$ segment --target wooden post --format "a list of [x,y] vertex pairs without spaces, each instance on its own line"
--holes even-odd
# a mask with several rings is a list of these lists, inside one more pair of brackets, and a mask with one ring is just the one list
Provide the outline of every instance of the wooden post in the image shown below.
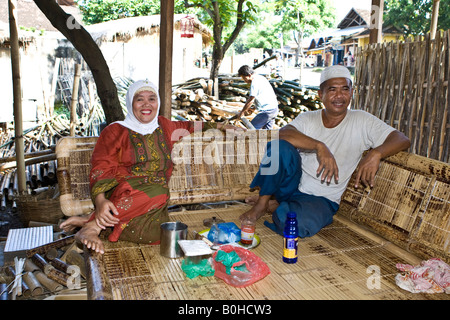
[[17,0],[9,0],[8,4],[9,10],[10,43],[11,49],[12,83],[13,81],[13,100],[15,131],[15,141],[14,139],[15,146],[18,178],[18,188],[19,194],[25,193],[26,189],[25,164],[24,157],[24,145],[23,128],[22,105],[21,80],[20,73],[20,58],[17,21],[15,17],[16,15]]
[[432,14],[431,18],[430,33],[430,38],[431,40],[435,39],[435,38],[437,27],[439,12],[439,8],[440,0],[434,0],[433,3]]
[[370,35],[369,42],[370,44],[375,43],[381,43],[382,41],[382,24],[384,5],[384,0],[372,0],[371,12],[370,19]]
[[77,118],[76,108],[78,103],[78,97],[79,85],[81,73],[81,64],[77,63],[75,66],[74,78],[72,92],[70,111],[70,136],[75,136],[75,129]]
[[161,0],[160,40],[160,53],[159,76],[159,91],[161,103],[160,114],[161,115],[169,119],[171,118],[171,113],[172,77],[172,66],[173,44],[174,14],[174,0]]

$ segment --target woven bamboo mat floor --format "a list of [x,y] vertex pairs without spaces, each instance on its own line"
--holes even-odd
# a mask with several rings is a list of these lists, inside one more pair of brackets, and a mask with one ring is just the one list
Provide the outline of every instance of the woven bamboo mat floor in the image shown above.
[[[109,282],[110,292],[102,292],[108,297],[121,300],[133,299],[206,300],[243,300],[342,299],[399,300],[410,299],[450,299],[444,294],[413,294],[399,288],[395,283],[395,277],[398,272],[395,263],[414,263],[418,261],[407,260],[408,255],[392,251],[389,243],[379,241],[356,231],[343,220],[337,219],[314,237],[300,240],[298,263],[290,265],[283,263],[281,258],[283,242],[281,237],[263,225],[264,218],[258,221],[256,232],[261,239],[261,244],[252,250],[269,266],[271,273],[259,282],[244,288],[235,288],[215,277],[199,277],[192,279],[187,278],[181,268],[183,258],[171,259],[160,256],[158,246],[138,245],[125,242],[106,243],[106,252],[100,261]],[[238,216],[250,207],[244,205],[233,205],[227,208],[174,212],[170,214],[171,220],[185,222],[188,226],[188,239],[193,239],[195,231],[204,231],[203,220],[213,216],[238,224]],[[376,278],[377,269],[380,277]]]

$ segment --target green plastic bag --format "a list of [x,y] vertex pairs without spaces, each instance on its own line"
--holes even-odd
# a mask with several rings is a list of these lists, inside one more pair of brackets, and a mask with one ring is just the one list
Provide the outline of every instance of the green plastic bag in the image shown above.
[[[234,263],[242,261],[241,260],[241,259],[237,253],[236,251],[227,252],[220,250],[216,252],[218,253],[215,257],[215,261],[220,262],[225,266],[225,269],[227,274],[231,274],[231,269]],[[243,265],[235,266],[235,270],[236,270],[243,272],[248,272],[248,271],[245,264],[241,264]]]
[[187,259],[184,259],[181,266],[182,269],[185,273],[188,278],[192,279],[200,275],[201,276],[207,277],[209,276],[213,276],[215,272],[214,269],[209,261],[209,259],[204,259],[199,262],[201,263],[195,264],[190,261],[187,261]]

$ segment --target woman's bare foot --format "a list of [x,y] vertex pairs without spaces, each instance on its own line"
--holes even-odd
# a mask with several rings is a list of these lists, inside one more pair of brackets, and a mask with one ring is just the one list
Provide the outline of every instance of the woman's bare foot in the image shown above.
[[80,216],[72,216],[60,224],[60,229],[66,232],[68,232],[72,231],[76,228],[79,227],[83,227],[89,220],[92,214],[91,212],[91,214]]
[[75,239],[79,241],[83,244],[88,248],[102,254],[104,253],[104,248],[103,243],[99,237],[99,235],[102,229],[98,226],[94,219],[84,225],[81,230],[76,233]]

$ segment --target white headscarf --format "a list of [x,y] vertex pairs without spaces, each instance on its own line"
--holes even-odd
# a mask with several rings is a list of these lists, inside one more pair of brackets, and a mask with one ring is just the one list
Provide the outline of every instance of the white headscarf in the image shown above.
[[[126,96],[126,100],[127,114],[124,121],[119,121],[115,122],[143,135],[145,135],[153,133],[155,129],[159,127],[158,121],[158,117],[160,108],[160,99],[156,85],[148,80],[138,80],[129,86]],[[135,94],[142,91],[150,91],[155,93],[157,97],[158,101],[158,105],[157,112],[155,118],[151,122],[146,124],[142,123],[134,116],[133,109],[132,105]]]

